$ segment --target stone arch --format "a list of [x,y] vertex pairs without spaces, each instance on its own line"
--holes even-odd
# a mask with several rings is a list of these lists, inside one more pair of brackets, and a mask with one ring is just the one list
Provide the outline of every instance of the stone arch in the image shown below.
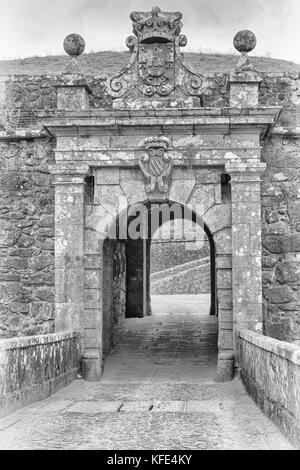
[[[233,327],[232,312],[231,235],[231,215],[230,204],[212,204],[203,215],[197,214],[210,241],[211,257],[211,275],[212,289],[211,314],[218,314],[218,369],[217,376],[219,380],[227,380],[233,377]],[[100,233],[101,239],[96,243],[101,274],[99,288],[99,326],[101,323],[101,353],[103,362],[112,345],[112,292],[108,292],[108,286],[111,285],[114,291],[114,282],[113,275],[114,269],[113,260],[120,255],[114,256],[114,250],[124,250],[124,244],[119,238],[118,228],[116,229],[117,239],[113,240]],[[167,203],[172,204],[178,202],[162,199],[145,199],[128,205],[114,217],[110,217],[107,226],[107,233],[111,230],[113,226],[129,208],[138,203],[150,206],[156,203]],[[123,299],[117,299],[125,317],[124,302],[128,303],[128,285],[126,285],[126,297],[124,301],[124,291],[122,291]],[[179,202],[181,208],[188,206]],[[98,231],[93,231],[95,239]],[[112,279],[111,283],[107,282],[108,278]],[[127,267],[124,274],[127,278]],[[137,298],[134,305],[138,305]],[[119,282],[122,283],[122,275]]]

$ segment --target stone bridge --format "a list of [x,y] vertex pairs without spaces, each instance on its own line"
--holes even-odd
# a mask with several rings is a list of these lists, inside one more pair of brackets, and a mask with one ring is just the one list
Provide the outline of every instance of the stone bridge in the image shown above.
[[[0,447],[40,448],[46,445],[55,448],[133,448],[291,448],[287,441],[246,395],[240,382],[266,415],[270,417],[294,446],[300,446],[299,209],[299,159],[296,115],[300,86],[299,75],[293,82],[287,104],[274,99],[277,82],[256,72],[247,54],[255,48],[256,38],[250,31],[241,31],[234,37],[234,46],[241,53],[221,92],[228,97],[208,105],[214,92],[213,78],[190,71],[183,62],[181,49],[186,43],[179,12],[162,12],[157,6],[150,12],[132,12],[133,35],[126,40],[130,53],[128,66],[101,84],[101,97],[106,96],[106,106],[100,106],[94,82],[82,72],[80,56],[85,46],[80,35],[68,35],[63,46],[71,57],[65,72],[54,81],[55,102],[35,113],[33,124],[24,123],[21,111],[16,129],[4,129],[0,137],[4,147],[7,178],[2,192],[1,232],[2,262],[0,300],[4,317],[0,347],[0,385],[2,413]],[[210,293],[196,315],[189,305],[180,317],[176,302],[171,306],[172,314],[151,315],[150,288],[150,246],[154,234],[167,218],[188,220],[204,232],[209,243]],[[36,191],[37,205],[53,195],[55,222],[51,222],[53,207],[37,213],[24,191],[45,172],[49,179],[42,196]],[[15,410],[49,396],[77,378],[78,370],[81,378],[45,401],[20,410]],[[32,210],[33,219],[18,217],[24,195],[27,214]],[[80,434],[64,437],[71,422],[80,427]],[[21,80],[15,79],[7,85],[11,100]],[[48,232],[54,229],[55,247],[45,248]],[[55,307],[54,326],[44,312],[52,303]],[[54,294],[46,268],[55,266]],[[28,173],[18,174],[18,161],[25,159]],[[158,432],[160,426],[173,427],[172,436]],[[14,312],[15,324],[24,324],[16,332],[9,322]],[[23,317],[29,313],[34,320],[30,329]],[[144,436],[129,438],[136,426]],[[44,445],[33,429],[39,429],[45,437]],[[35,236],[40,249],[33,248],[30,237]],[[200,437],[207,433],[207,442]]]

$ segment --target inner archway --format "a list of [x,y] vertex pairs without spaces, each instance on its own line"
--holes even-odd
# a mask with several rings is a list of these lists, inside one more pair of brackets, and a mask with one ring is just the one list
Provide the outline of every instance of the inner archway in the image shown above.
[[[127,353],[130,349],[133,355],[130,360],[139,362],[142,350],[149,374],[161,374],[165,366],[165,373],[177,374],[176,380],[185,379],[185,370],[190,377],[197,375],[196,381],[208,373],[215,375],[217,363],[217,349],[218,329],[216,303],[215,250],[213,236],[201,218],[191,208],[178,203],[154,201],[147,201],[127,208],[126,215],[122,212],[109,230],[116,234],[116,240],[112,240],[108,237],[103,246],[104,264],[108,276],[112,276],[110,301],[105,302],[103,314],[103,341],[105,358],[116,343],[114,331],[125,331],[122,344],[128,340]],[[151,301],[151,253],[157,243],[156,232],[165,233],[168,225],[171,230],[171,245],[175,228],[181,227],[183,238],[182,243],[190,243],[194,251],[192,262],[197,268],[198,262],[195,255],[201,255],[205,264],[205,278],[200,280],[202,284],[200,290],[207,301],[195,307],[194,301],[181,312],[173,307],[173,311],[162,311],[162,302],[158,308],[157,297]],[[126,226],[126,237],[124,238],[124,222]],[[180,318],[177,313],[184,313]],[[113,356],[117,353],[114,349]]]
[[175,219],[160,226],[152,236],[150,254],[150,285],[151,307],[152,314],[201,313],[205,315],[211,312],[211,280],[210,257],[210,247],[209,240],[204,230],[191,221],[183,219]]

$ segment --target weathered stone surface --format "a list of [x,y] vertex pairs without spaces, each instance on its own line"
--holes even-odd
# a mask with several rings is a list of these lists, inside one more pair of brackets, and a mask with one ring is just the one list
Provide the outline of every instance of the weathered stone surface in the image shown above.
[[21,407],[45,398],[62,387],[65,386],[77,378],[77,335],[73,332],[66,332],[46,335],[27,337],[21,337],[16,339],[2,340],[0,343],[0,355],[1,359],[0,370],[0,415],[4,416]]
[[82,54],[85,48],[85,42],[82,36],[78,34],[74,33],[72,33],[67,36],[64,40],[63,47],[64,45],[65,52],[71,56],[78,56]]
[[[103,324],[105,347],[109,351],[111,311],[117,322],[123,318],[127,290],[120,251],[103,258],[103,233],[99,231],[100,220],[109,225],[118,213],[117,207],[121,198],[125,206],[148,198],[152,201],[169,199],[198,206],[198,213],[203,215],[216,247],[220,303],[224,310],[233,311],[231,322],[261,329],[261,286],[263,278],[265,304],[264,329],[274,336],[296,342],[300,340],[298,258],[293,261],[288,256],[300,252],[299,227],[299,130],[295,127],[299,94],[299,74],[284,73],[262,74],[262,84],[247,59],[242,57],[230,78],[227,91],[228,74],[205,74],[199,77],[185,69],[180,58],[178,45],[184,46],[184,38],[179,36],[180,20],[175,18],[178,29],[168,31],[170,15],[155,9],[144,16],[154,22],[163,21],[160,42],[153,36],[155,28],[134,18],[137,40],[129,39],[133,62],[125,71],[105,83],[106,77],[98,75],[76,76],[68,79],[64,76],[11,77],[7,84],[7,103],[12,112],[0,134],[0,251],[0,335],[6,336],[53,331],[54,314],[54,258],[56,262],[56,319],[61,328],[71,324],[85,331],[85,341],[100,351]],[[156,191],[151,197],[146,192],[139,164],[142,142],[150,138],[151,143],[168,142],[167,154],[172,157],[173,169],[170,173],[170,193],[156,190],[164,169],[156,149],[153,155]],[[132,282],[133,297],[141,313],[142,263],[139,257]],[[101,353],[94,364],[87,362],[96,375],[101,373],[102,361]],[[230,166],[226,165],[226,194],[224,194],[224,165],[228,155],[234,156]],[[279,126],[273,127],[279,111],[267,106],[283,106]],[[48,168],[54,164],[55,137],[56,172],[56,186]],[[260,158],[267,164],[261,187],[259,170],[264,170]],[[220,348],[227,348],[229,335],[224,339],[221,332]],[[54,190],[56,194],[56,230],[54,234]],[[42,125],[47,127],[53,138],[46,137]],[[83,187],[91,189],[88,203]],[[132,259],[141,250],[132,246]],[[261,235],[263,243],[263,268],[261,268]],[[232,269],[233,295],[230,287]],[[106,321],[100,323],[104,311]],[[147,42],[141,42],[147,32]],[[167,82],[160,83],[166,74]],[[104,274],[111,281],[105,283]],[[170,70],[177,72],[170,77]]]
[[278,253],[276,254],[295,252],[300,252],[300,234],[294,233],[295,234],[285,235],[276,237],[268,237],[262,240],[263,246],[272,253]]
[[241,374],[242,379],[246,389],[258,405],[275,423],[297,448],[300,444],[300,398],[299,394],[300,372],[300,351],[299,347],[251,332],[243,332],[240,333],[239,344],[239,351]]
[[270,301],[274,303],[284,303],[289,302],[295,299],[295,294],[289,287],[285,285],[286,286],[273,286],[272,288],[266,289],[264,290],[264,294],[266,298]]

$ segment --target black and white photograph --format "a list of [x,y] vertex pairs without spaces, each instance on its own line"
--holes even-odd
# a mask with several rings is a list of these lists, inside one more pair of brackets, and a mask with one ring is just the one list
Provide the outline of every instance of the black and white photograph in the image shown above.
[[159,0],[158,4],[145,0],[1,0],[0,35],[0,451],[97,451],[100,468],[115,466],[141,469],[163,466],[199,465],[204,451],[300,451],[300,0]]

